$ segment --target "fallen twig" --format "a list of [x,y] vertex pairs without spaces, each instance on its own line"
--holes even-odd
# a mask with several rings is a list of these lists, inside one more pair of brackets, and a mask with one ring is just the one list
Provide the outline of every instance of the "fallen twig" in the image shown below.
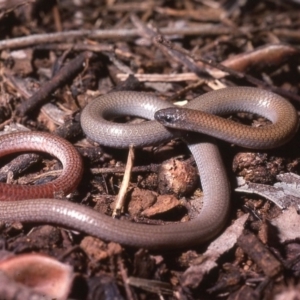
[[45,103],[48,99],[51,94],[59,87],[65,84],[69,80],[73,78],[84,68],[84,64],[87,59],[91,59],[94,55],[90,52],[84,52],[73,59],[57,73],[50,81],[43,84],[39,90],[31,96],[28,100],[24,102],[19,106],[17,111],[20,116],[25,116],[28,112]]

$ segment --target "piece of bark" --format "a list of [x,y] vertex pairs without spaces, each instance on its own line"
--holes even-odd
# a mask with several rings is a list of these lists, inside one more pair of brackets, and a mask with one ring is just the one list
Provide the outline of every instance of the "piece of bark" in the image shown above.
[[300,204],[300,176],[292,173],[283,173],[285,174],[280,174],[275,177],[282,182],[274,183],[274,186],[267,185],[255,183],[250,182],[245,184],[244,181],[237,189],[236,187],[235,191],[242,192],[250,194],[256,194],[262,196],[271,201],[275,204],[281,209],[285,209],[291,206],[296,207],[297,210],[299,210]]
[[248,214],[245,214],[234,222],[231,226],[226,229],[221,236],[220,236],[210,244],[206,252],[202,256],[202,262],[192,266],[187,269],[182,275],[181,282],[183,286],[187,286],[192,288],[196,288],[202,281],[205,275],[211,271],[214,268],[218,266],[217,262],[216,262],[219,257],[234,247],[239,237],[242,233],[244,229],[244,225],[248,218]]
[[253,234],[247,231],[243,231],[245,232],[238,238],[238,244],[242,249],[263,271],[265,275],[272,278],[279,274],[282,270],[282,266],[280,262],[275,257],[259,239]]
[[300,237],[299,225],[300,223],[300,217],[295,208],[294,207],[290,207],[290,208],[286,210],[276,218],[271,221],[271,224],[277,228],[279,237],[281,242],[291,241],[292,240],[299,239]]

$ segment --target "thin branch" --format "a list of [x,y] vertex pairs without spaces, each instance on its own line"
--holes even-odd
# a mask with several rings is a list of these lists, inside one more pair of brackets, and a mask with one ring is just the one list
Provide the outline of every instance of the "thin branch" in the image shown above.
[[113,212],[112,216],[114,217],[119,216],[123,208],[125,199],[130,180],[131,172],[133,166],[134,156],[134,150],[132,146],[129,147],[128,157],[126,165],[125,171],[120,189],[116,199],[116,203]]
[[[23,48],[36,45],[61,42],[65,43],[66,41],[71,42],[80,38],[85,38],[101,40],[106,39],[117,39],[119,40],[129,38],[135,38],[140,36],[140,31],[137,29],[106,29],[102,30],[77,30],[54,33],[41,34],[37,34],[24,37],[20,37],[6,40],[0,41],[0,50],[16,48]],[[195,26],[188,26],[181,28],[173,28],[166,27],[161,29],[162,34],[167,35],[179,35],[190,36],[194,35],[203,36],[215,36],[229,34],[231,33],[231,29],[227,27],[208,24],[203,24]]]

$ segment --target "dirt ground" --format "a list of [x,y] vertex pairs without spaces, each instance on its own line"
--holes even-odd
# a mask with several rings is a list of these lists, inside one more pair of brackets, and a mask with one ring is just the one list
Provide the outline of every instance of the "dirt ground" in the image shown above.
[[[132,150],[106,147],[86,136],[80,125],[80,115],[84,107],[97,97],[113,91],[131,91],[146,92],[170,103],[190,100],[209,91],[232,86],[252,86],[278,94],[292,103],[297,110],[300,106],[300,55],[300,1],[203,0],[171,1],[156,0],[142,1],[76,1],[13,0],[0,2],[0,68],[1,72],[0,123],[1,131],[10,132],[29,130],[48,132],[66,139],[76,148],[83,160],[83,176],[78,186],[68,194],[58,191],[52,197],[96,210],[100,214],[113,215],[117,197],[125,200],[119,217],[124,222],[138,222],[154,226],[175,222],[187,222],[196,217],[201,207],[202,190],[198,173],[193,157],[182,139],[176,137],[170,141]],[[119,244],[114,238],[106,239],[84,233],[80,227],[68,228],[58,222],[21,222],[17,219],[9,220],[0,213],[0,299],[232,299],[300,299],[299,277],[300,273],[300,218],[297,213],[299,209],[300,161],[299,132],[291,140],[278,148],[263,150],[250,150],[222,141],[218,143],[231,187],[231,206],[228,220],[221,233],[208,242],[200,243],[193,247],[182,246],[178,249],[149,249]],[[59,161],[44,153],[28,153],[3,157],[0,172],[0,180],[5,183],[32,185],[45,184],[60,176],[62,167]],[[224,117],[250,126],[259,127],[268,125],[269,121],[257,115],[242,112]],[[117,121],[138,124],[144,120],[127,116]],[[0,155],[5,155],[2,149],[0,136]]]

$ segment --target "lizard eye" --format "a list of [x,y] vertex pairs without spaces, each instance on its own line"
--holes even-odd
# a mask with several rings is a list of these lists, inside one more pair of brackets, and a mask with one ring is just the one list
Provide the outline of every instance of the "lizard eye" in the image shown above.
[[174,120],[174,116],[169,114],[166,114],[164,117],[165,122],[172,123]]
[[164,110],[160,110],[155,113],[155,119],[160,122],[163,123],[173,123],[175,118],[174,119],[174,115]]

